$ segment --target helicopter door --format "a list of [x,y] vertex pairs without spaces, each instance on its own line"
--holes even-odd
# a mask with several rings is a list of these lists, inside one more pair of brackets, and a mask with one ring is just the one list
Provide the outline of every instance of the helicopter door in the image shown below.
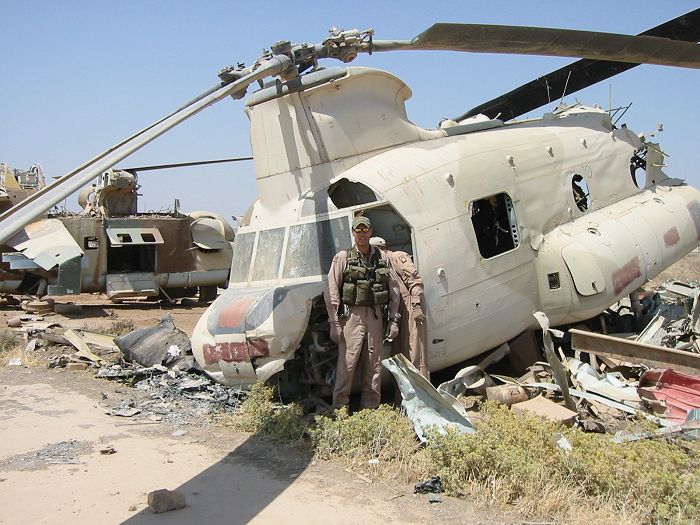
[[389,205],[381,205],[363,211],[362,215],[369,217],[372,223],[373,235],[381,237],[385,239],[387,247],[393,251],[403,251],[413,256],[413,249],[411,228],[407,222]]
[[108,227],[105,230],[108,238],[106,288],[107,295],[110,299],[123,297],[144,296],[153,296],[158,295],[159,289],[155,279],[156,246],[163,243],[163,239],[157,228],[130,228]]

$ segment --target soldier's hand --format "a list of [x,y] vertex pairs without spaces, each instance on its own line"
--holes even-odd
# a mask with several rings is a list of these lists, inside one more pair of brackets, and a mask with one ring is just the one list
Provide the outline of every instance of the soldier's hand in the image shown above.
[[331,321],[330,326],[330,338],[334,343],[339,344],[342,337],[342,329],[340,326],[339,322],[335,321],[335,322]]
[[399,333],[399,327],[396,321],[391,321],[388,326],[387,330],[386,339],[391,342],[397,338]]
[[417,324],[422,324],[425,322],[426,318],[425,314],[420,304],[418,304],[413,307],[413,318]]

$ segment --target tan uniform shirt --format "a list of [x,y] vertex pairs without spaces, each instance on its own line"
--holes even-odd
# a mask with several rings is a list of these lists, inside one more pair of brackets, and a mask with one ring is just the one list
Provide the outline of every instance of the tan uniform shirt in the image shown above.
[[382,250],[390,265],[393,278],[398,281],[402,300],[400,311],[401,315],[399,337],[392,344],[392,354],[401,353],[410,359],[412,363],[427,380],[430,376],[428,364],[427,341],[427,322],[418,324],[415,319],[415,310],[414,306],[419,305],[425,310],[423,299],[423,281],[412,261],[410,255],[401,251],[392,251],[388,250]]

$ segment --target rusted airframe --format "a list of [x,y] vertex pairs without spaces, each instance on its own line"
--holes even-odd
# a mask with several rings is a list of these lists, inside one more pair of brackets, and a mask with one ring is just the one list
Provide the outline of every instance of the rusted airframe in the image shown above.
[[0,247],[2,262],[0,269],[0,292],[45,295],[77,294],[83,292],[105,292],[109,299],[117,300],[132,297],[179,297],[199,293],[200,300],[211,300],[216,297],[217,287],[226,287],[232,256],[231,243],[236,235],[224,218],[208,212],[180,213],[176,205],[170,213],[137,213],[138,178],[135,172],[109,170],[102,174],[95,185],[85,187],[78,200],[83,210],[79,213],[52,213],[27,225]]

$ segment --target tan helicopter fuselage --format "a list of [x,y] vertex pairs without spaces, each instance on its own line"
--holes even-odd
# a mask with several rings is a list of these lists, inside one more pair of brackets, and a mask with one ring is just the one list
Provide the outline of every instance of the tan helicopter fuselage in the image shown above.
[[[404,103],[410,96],[410,88],[389,73],[365,68],[334,68],[309,74],[297,85],[274,84],[250,96],[246,104],[260,197],[247,212],[234,244],[234,257],[230,286],[208,310],[195,329],[192,349],[203,368],[215,379],[228,384],[243,385],[270,378],[284,369],[299,383],[327,387],[333,382],[333,344],[328,341],[320,299],[332,254],[351,246],[350,222],[358,212],[371,217],[375,234],[385,238],[390,248],[411,253],[425,283],[430,367],[433,371],[459,363],[511,339],[536,324],[532,311],[543,310],[555,325],[593,317],[695,248],[700,240],[700,192],[662,173],[660,151],[627,129],[613,127],[606,111],[577,105],[528,121],[508,123],[483,118],[425,131],[406,118]],[[634,179],[629,161],[645,146],[647,163],[643,181]]]

